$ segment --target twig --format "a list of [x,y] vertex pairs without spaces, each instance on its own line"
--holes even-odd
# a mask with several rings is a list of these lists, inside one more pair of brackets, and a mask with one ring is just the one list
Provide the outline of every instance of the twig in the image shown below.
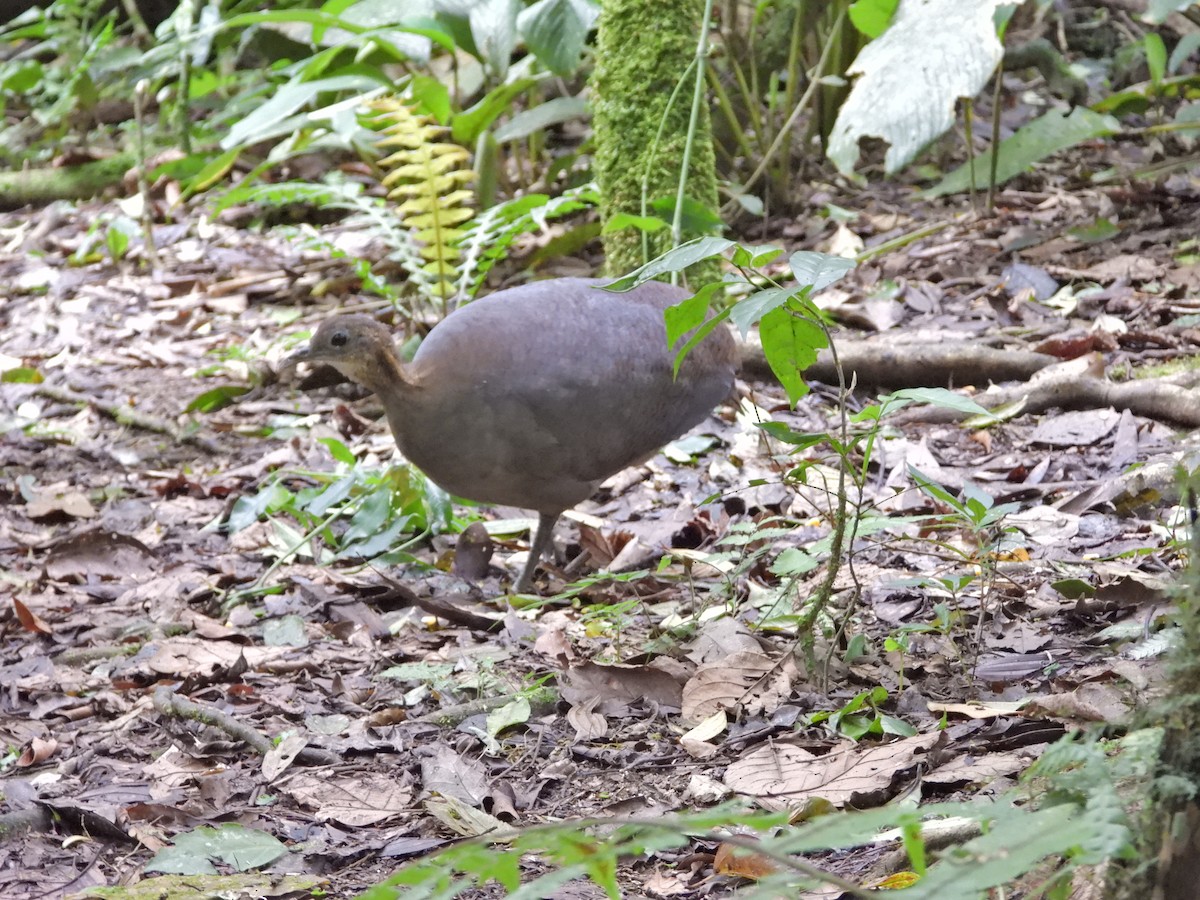
[[[274,742],[262,733],[227,714],[207,706],[200,705],[181,696],[164,687],[158,687],[153,694],[153,705],[161,715],[179,718],[188,719],[217,728],[234,738],[245,743],[260,754],[265,755],[274,749]],[[295,761],[302,765],[333,765],[341,762],[340,756],[314,748],[306,748],[296,755]]]
[[62,403],[91,406],[121,424],[168,436],[180,443],[191,444],[207,452],[215,454],[220,452],[219,445],[202,435],[182,432],[163,420],[142,413],[124,405],[104,401],[94,397],[49,385],[43,384],[36,387],[36,393]]

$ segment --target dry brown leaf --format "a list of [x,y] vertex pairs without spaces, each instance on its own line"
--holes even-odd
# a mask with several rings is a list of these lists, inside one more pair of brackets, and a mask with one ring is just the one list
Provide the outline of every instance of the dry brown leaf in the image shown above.
[[742,651],[731,655],[723,660],[700,666],[684,687],[682,697],[684,721],[699,722],[722,710],[734,712],[741,708],[760,710],[767,708],[790,690],[790,679],[782,666],[760,651]]
[[941,734],[928,734],[877,745],[843,743],[824,756],[818,756],[794,744],[777,742],[763,746],[731,764],[725,772],[724,782],[736,792],[753,796],[773,808],[793,805],[810,797],[822,797],[839,806],[845,805],[856,794],[879,791],[889,785],[894,774],[925,758],[926,752],[940,740]]

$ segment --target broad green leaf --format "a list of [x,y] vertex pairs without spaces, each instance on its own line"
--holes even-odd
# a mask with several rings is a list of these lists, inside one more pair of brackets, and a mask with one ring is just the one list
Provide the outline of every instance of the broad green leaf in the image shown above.
[[413,75],[406,88],[406,94],[416,102],[418,110],[428,113],[440,124],[444,125],[449,121],[452,109],[449,88],[439,80],[430,76],[418,73]]
[[506,74],[512,55],[517,43],[517,15],[521,8],[520,0],[476,0],[471,5],[468,17],[473,41],[481,59],[496,77],[501,78]]
[[786,309],[778,308],[766,314],[760,322],[760,334],[766,359],[770,367],[785,390],[793,407],[807,392],[808,388],[802,377],[803,370],[816,361],[819,350],[829,346],[823,330],[810,320],[792,313]]
[[314,498],[306,504],[306,510],[315,517],[323,518],[330,509],[347,498],[358,480],[357,476],[352,474],[344,477],[330,484]]
[[889,174],[897,171],[954,124],[958,99],[977,95],[1002,60],[1003,51],[993,19],[995,0],[925,0],[900,4],[887,30],[860,51],[846,73],[858,77],[837,115],[828,142],[828,156],[845,176],[851,174],[858,160],[860,137],[878,137],[886,141],[885,170]]
[[224,385],[205,392],[193,399],[184,410],[188,412],[200,412],[207,413],[214,412],[229,405],[238,397],[248,392],[250,387],[243,385]]
[[700,261],[722,254],[726,249],[735,246],[734,242],[723,238],[707,236],[693,239],[673,249],[624,276],[605,286],[606,290],[621,292],[627,291],[662,274],[682,271]]
[[683,336],[704,322],[712,296],[721,286],[718,282],[705,286],[693,296],[664,310],[664,317],[668,347],[674,347]]
[[588,34],[596,20],[599,10],[597,5],[586,0],[538,0],[518,15],[517,26],[528,47],[542,64],[559,76],[572,75],[580,65]]
[[783,252],[781,248],[771,245],[749,246],[737,245],[731,257],[731,261],[735,266],[755,268],[761,268],[775,260]]
[[[1054,109],[1026,125],[1000,145],[997,169],[997,183],[1002,184],[1056,153],[1085,141],[1114,134],[1120,131],[1120,125],[1114,117],[1097,113],[1083,107],[1076,107],[1068,115]],[[949,174],[938,184],[923,192],[923,196],[931,198],[966,190],[970,184],[970,168],[965,164]],[[976,158],[974,165],[977,178],[991,169],[991,150]]]
[[[687,233],[696,234],[717,233],[723,226],[723,221],[717,212],[694,198],[685,195],[683,202],[683,207],[680,219],[682,230]],[[658,199],[650,203],[650,209],[659,216],[673,222],[675,217],[676,198],[672,196]]]
[[357,461],[352,451],[341,441],[336,438],[328,437],[320,438],[317,442],[326,446],[335,460],[349,466],[353,466]]
[[668,222],[656,216],[639,216],[627,213],[617,213],[608,219],[601,230],[601,234],[607,234],[631,227],[645,232],[652,233],[671,227]]
[[956,392],[943,388],[912,388],[895,391],[879,399],[890,414],[911,403],[924,404],[978,416],[991,417],[990,412],[973,400]]
[[891,20],[900,0],[857,0],[848,8],[848,14],[851,22],[858,31],[869,38],[876,38],[885,31]]
[[216,870],[210,861],[216,858],[239,873],[267,865],[288,853],[286,846],[269,834],[237,824],[227,824],[217,827],[204,826],[176,835],[173,839],[173,846],[160,850],[145,866],[146,870],[179,874],[213,874]]
[[568,121],[586,117],[588,110],[586,101],[580,97],[558,97],[538,104],[513,116],[495,130],[495,140],[500,143],[523,139],[547,128]]
[[494,737],[508,727],[523,724],[528,721],[531,715],[531,706],[529,700],[525,697],[518,697],[488,714],[486,721],[486,733]]
[[707,320],[695,330],[690,338],[676,353],[673,364],[673,377],[677,377],[681,365],[687,354],[715,329],[719,323],[726,320],[729,310],[723,310]]
[[15,367],[4,371],[0,376],[0,382],[5,383],[19,383],[36,384],[41,383],[45,380],[37,369],[29,367]]
[[812,293],[818,292],[839,280],[857,264],[853,259],[812,251],[801,251],[792,254],[789,258],[789,265],[799,285],[811,286]]
[[502,114],[509,109],[513,100],[538,82],[535,78],[520,78],[510,83],[504,84],[492,90],[470,108],[452,117],[451,132],[453,139],[464,146],[473,147],[481,134]]
[[747,336],[752,326],[773,310],[783,306],[794,297],[806,297],[809,290],[807,284],[790,288],[767,288],[751,294],[740,300],[730,308],[730,320],[739,330],[743,338]]

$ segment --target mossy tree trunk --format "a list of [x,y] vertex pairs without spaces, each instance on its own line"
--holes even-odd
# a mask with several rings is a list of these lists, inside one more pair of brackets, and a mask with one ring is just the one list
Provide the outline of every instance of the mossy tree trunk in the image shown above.
[[[602,197],[601,215],[606,221],[618,213],[641,214],[644,180],[647,202],[675,197],[686,143],[695,72],[686,71],[695,54],[704,5],[703,0],[603,0],[598,32],[596,67],[591,83],[596,150],[593,164]],[[687,176],[686,195],[709,209],[717,210],[715,160],[707,101],[701,105]],[[670,248],[671,235],[667,229],[648,235],[631,228],[604,235],[608,274],[622,275]],[[689,281],[698,285],[719,278],[719,264],[713,261],[688,270]],[[688,78],[668,110],[668,101],[686,72]],[[685,232],[684,241],[698,235]],[[642,246],[648,237],[648,257]]]

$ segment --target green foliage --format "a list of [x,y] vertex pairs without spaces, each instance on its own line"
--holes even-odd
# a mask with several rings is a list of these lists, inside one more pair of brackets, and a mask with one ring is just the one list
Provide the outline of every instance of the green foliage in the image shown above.
[[[343,468],[336,473],[278,472],[257,493],[237,499],[223,525],[229,533],[240,531],[266,516],[274,526],[271,540],[275,554],[282,561],[298,554],[313,555],[318,562],[328,563],[340,560],[374,560],[383,563],[414,562],[399,540],[404,535],[448,527],[451,512],[447,496],[410,466],[395,466],[383,471],[371,471],[358,466],[352,453],[342,442],[328,438],[325,442]],[[314,548],[319,544],[325,548],[318,554]]]
[[[776,873],[740,887],[738,897],[773,899],[827,884],[855,887],[809,863],[800,855],[859,846],[875,841],[882,829],[900,829],[917,877],[909,888],[888,892],[912,900],[983,897],[987,891],[1013,883],[1048,859],[1061,858],[1048,884],[1068,884],[1075,867],[1095,861],[1099,853],[1121,850],[1104,818],[1092,816],[1083,803],[1060,803],[1033,809],[1017,804],[1017,797],[1001,797],[998,802],[929,804],[917,810],[900,805],[864,812],[837,812],[788,825],[785,814],[742,811],[732,805],[648,821],[623,819],[583,820],[517,830],[487,846],[486,837],[458,843],[434,855],[405,865],[384,882],[359,896],[364,900],[448,900],[473,887],[498,886],[509,899],[547,897],[568,880],[586,876],[612,898],[622,897],[615,875],[619,865],[689,844],[693,837],[708,841],[732,841],[769,861]],[[980,824],[980,835],[940,852],[940,858],[926,866],[924,860],[932,856],[923,841],[922,824],[952,817],[970,818]],[[522,860],[535,856],[541,875],[530,875]]]
[[883,712],[881,708],[888,700],[888,691],[878,686],[869,690],[860,692],[841,708],[834,711],[819,711],[803,717],[805,725],[825,724],[832,733],[857,741],[867,736],[895,735],[905,737],[917,734],[916,730],[901,719]]

